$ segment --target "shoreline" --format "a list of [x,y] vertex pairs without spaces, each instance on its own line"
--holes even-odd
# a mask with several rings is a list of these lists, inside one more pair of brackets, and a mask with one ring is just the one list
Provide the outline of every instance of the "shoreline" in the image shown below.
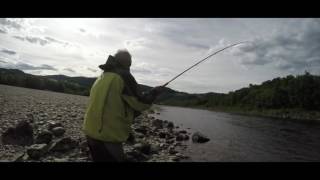
[[320,112],[316,111],[307,111],[299,109],[276,109],[252,110],[248,110],[242,109],[235,107],[226,107],[210,108],[198,106],[190,107],[192,106],[186,106],[188,107],[182,106],[168,105],[162,104],[158,104],[156,105],[163,106],[167,106],[185,108],[204,110],[212,111],[217,112],[229,113],[237,115],[241,115],[258,117],[271,118],[285,120],[297,121],[310,122],[319,122],[320,124]]

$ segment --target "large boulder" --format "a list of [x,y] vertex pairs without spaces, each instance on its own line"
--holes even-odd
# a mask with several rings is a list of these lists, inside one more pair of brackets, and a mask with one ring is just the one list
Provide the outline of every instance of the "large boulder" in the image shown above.
[[29,145],[33,144],[34,139],[33,134],[33,128],[29,122],[27,121],[21,121],[14,127],[9,127],[2,135],[2,142],[3,144],[7,144],[22,145],[22,146]]
[[51,142],[53,138],[53,134],[49,131],[48,130],[44,130],[40,132],[39,133],[36,138],[35,141],[35,143],[40,144],[47,144]]
[[199,132],[195,132],[192,136],[192,141],[198,143],[204,143],[209,141],[210,139],[206,136]]
[[38,159],[44,155],[47,151],[48,149],[48,145],[46,144],[33,144],[33,145],[27,148],[27,152],[28,156],[32,159]]
[[73,149],[77,147],[78,144],[77,141],[69,137],[66,137],[62,138],[53,143],[50,148],[50,151],[55,152],[66,152]]

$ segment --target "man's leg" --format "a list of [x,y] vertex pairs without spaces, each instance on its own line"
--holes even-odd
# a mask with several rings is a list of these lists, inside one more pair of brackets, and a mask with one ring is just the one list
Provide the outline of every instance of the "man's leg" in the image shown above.
[[91,155],[94,162],[121,162],[125,161],[125,155],[123,149],[122,143],[115,143],[105,142],[93,139],[87,136],[87,140]]
[[118,143],[104,142],[105,147],[107,152],[118,162],[124,162],[125,160],[125,156],[122,143]]
[[87,140],[90,151],[91,156],[93,161],[96,162],[115,162],[117,161],[107,150],[105,146],[103,141],[96,140],[91,138],[87,136]]

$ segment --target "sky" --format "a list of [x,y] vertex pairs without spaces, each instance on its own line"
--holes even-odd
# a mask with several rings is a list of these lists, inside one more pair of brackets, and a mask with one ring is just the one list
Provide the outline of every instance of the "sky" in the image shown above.
[[168,87],[180,91],[192,93],[199,93],[214,92],[225,93],[245,87],[251,84],[258,84],[277,77],[284,77],[291,74],[296,75],[302,74],[306,71],[320,76],[320,19],[302,18],[0,18],[0,67],[20,69],[27,73],[38,75],[45,75],[62,74],[70,76],[98,77],[102,72],[97,66],[105,63],[108,55],[113,55],[119,49],[126,49],[132,54],[132,61],[131,72],[139,83],[151,86],[157,86],[163,84],[187,68],[208,55],[228,45],[242,41],[250,41],[245,44],[239,45],[219,53],[175,80]]

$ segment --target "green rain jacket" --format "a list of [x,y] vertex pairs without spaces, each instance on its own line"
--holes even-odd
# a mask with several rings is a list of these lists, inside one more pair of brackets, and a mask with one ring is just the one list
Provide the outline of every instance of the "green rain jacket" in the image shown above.
[[97,78],[91,89],[89,101],[83,125],[83,130],[86,135],[92,138],[103,141],[108,142],[124,142],[128,139],[131,128],[132,123],[136,112],[140,112],[150,108],[151,104],[144,103],[139,101],[137,97],[123,93],[126,84],[123,79],[119,74],[112,72],[104,72],[101,76]]

